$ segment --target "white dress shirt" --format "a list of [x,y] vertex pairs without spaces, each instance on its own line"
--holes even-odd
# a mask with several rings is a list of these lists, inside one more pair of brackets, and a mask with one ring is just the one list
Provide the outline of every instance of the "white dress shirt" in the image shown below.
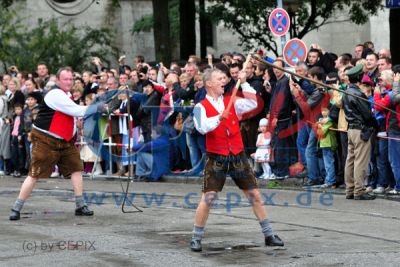
[[[212,117],[206,117],[206,111],[204,107],[201,103],[196,104],[193,111],[194,117],[194,123],[195,127],[199,133],[204,134],[213,130],[220,124],[220,116],[225,109],[224,102],[224,98],[222,94],[217,100],[207,94],[206,96],[207,99],[220,114]],[[236,114],[239,115],[245,113],[254,109],[257,107],[257,102],[255,99],[243,98],[236,98],[236,101],[234,102],[234,106]],[[256,94],[256,91],[246,82],[241,85],[243,93]]]

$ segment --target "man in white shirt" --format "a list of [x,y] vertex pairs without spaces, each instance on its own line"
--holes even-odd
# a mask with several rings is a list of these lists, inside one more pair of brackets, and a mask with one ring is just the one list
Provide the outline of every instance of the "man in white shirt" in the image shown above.
[[206,98],[195,106],[194,111],[194,123],[197,130],[202,134],[206,134],[206,162],[201,200],[196,211],[195,220],[192,239],[190,245],[192,251],[198,252],[202,250],[201,240],[204,234],[204,229],[213,201],[217,196],[217,192],[222,191],[227,173],[231,176],[237,186],[241,189],[252,204],[254,213],[259,221],[263,232],[265,236],[265,244],[269,246],[284,246],[283,242],[278,236],[273,234],[271,226],[267,217],[266,209],[263,206],[263,201],[257,185],[255,175],[244,152],[243,144],[239,126],[239,120],[238,116],[257,107],[256,92],[246,81],[246,75],[244,71],[239,72],[239,78],[241,82],[242,91],[245,98],[235,98],[233,104],[230,96],[223,97],[224,89],[224,75],[219,69],[205,71],[203,77],[203,81],[207,91]]
[[82,106],[75,104],[68,94],[73,84],[73,73],[71,68],[67,67],[59,70],[57,74],[57,88],[52,89],[45,95],[43,103],[39,107],[38,115],[33,124],[31,135],[32,141],[32,158],[29,173],[22,186],[18,197],[11,211],[9,220],[19,220],[21,210],[25,201],[29,196],[39,178],[48,178],[50,175],[54,166],[58,166],[61,174],[65,177],[70,176],[75,196],[76,205],[75,216],[89,216],[93,215],[93,211],[89,210],[83,198],[83,183],[82,174],[83,166],[78,149],[74,145],[74,136],[76,132],[76,126],[75,117],[83,117],[87,111],[88,106]]

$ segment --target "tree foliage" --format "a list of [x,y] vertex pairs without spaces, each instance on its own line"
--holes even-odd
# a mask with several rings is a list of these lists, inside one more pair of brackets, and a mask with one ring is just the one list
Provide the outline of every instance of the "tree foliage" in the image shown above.
[[24,70],[30,72],[34,70],[38,62],[45,62],[48,66],[49,70],[54,73],[59,67],[68,65],[79,71],[90,67],[90,61],[93,56],[100,56],[107,64],[109,59],[117,57],[118,50],[111,45],[113,37],[112,32],[108,29],[104,28],[100,29],[95,29],[88,27],[76,27],[72,23],[68,22],[60,26],[58,21],[54,18],[47,21],[39,19],[36,27],[29,29],[23,25],[23,20],[17,17],[13,11],[2,9],[0,11],[0,58],[5,68],[11,65],[16,65],[20,70]]
[[[278,55],[278,47],[268,26],[268,18],[271,12],[276,6],[276,1],[254,0],[211,0],[207,11],[212,19],[216,22],[223,22],[226,27],[231,29],[239,35],[240,44],[247,50],[262,46]],[[380,8],[382,8],[381,0],[339,0],[335,1],[327,0],[308,0],[304,1],[297,1],[301,3],[296,13],[296,25],[293,30],[293,37],[301,38],[311,31],[317,29],[326,24],[331,22],[336,13],[348,13],[350,20],[357,24],[361,24],[365,23],[370,15],[375,15]]]
[[[179,0],[169,0],[168,10],[164,10],[169,13],[170,31],[170,39],[172,44],[176,44],[179,40],[179,31],[180,27],[179,14]],[[134,25],[132,27],[131,33],[133,34],[143,32],[148,32],[152,30],[154,23],[154,19],[153,14],[147,14],[142,16],[139,20],[135,21]]]

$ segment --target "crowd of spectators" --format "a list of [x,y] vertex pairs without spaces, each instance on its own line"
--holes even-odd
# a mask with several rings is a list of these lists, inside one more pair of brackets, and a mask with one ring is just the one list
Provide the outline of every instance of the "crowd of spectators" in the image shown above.
[[[110,148],[105,145],[96,153],[91,150],[85,133],[85,121],[80,119],[77,142],[81,149],[81,157],[85,164],[85,173],[127,175],[135,170],[137,179],[158,180],[164,174],[176,174],[201,177],[204,169],[205,153],[205,136],[196,130],[193,120],[193,110],[195,105],[205,98],[206,92],[202,78],[203,71],[208,68],[217,68],[225,74],[224,95],[231,94],[238,78],[238,74],[242,69],[246,72],[247,81],[257,92],[257,108],[240,117],[240,127],[246,155],[261,179],[285,179],[291,176],[308,179],[304,185],[332,188],[346,184],[348,188],[355,187],[366,192],[398,194],[400,190],[400,120],[398,100],[398,88],[400,65],[392,66],[390,50],[384,48],[376,52],[372,41],[354,46],[354,53],[335,54],[327,52],[316,44],[308,51],[307,60],[289,68],[298,74],[311,80],[291,76],[254,58],[244,67],[245,57],[239,53],[225,53],[215,60],[211,55],[204,61],[194,54],[184,62],[172,62],[168,67],[161,63],[148,64],[143,56],[136,56],[132,65],[126,64],[124,55],[118,59],[118,68],[111,68],[102,64],[101,58],[93,58],[93,69],[75,73],[71,96],[76,103],[87,105],[111,94],[111,100],[107,101],[111,116],[105,115],[96,122],[99,137],[94,138],[102,144],[117,144]],[[0,173],[17,177],[27,173],[30,161],[30,132],[43,96],[56,85],[55,75],[49,73],[45,63],[38,63],[35,73],[26,73],[13,66],[1,75],[0,94]],[[280,57],[271,61],[276,67],[288,68]],[[360,130],[365,140],[358,140],[352,130]],[[135,152],[130,165],[127,156]],[[237,97],[244,97],[239,88]],[[51,176],[58,176],[56,168]],[[367,153],[364,161],[360,156]],[[132,123],[126,115],[131,114]]]

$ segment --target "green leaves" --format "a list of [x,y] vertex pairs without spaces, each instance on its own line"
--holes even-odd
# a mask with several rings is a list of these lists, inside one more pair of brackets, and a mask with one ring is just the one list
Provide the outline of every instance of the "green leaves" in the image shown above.
[[112,44],[113,36],[112,32],[108,29],[104,28],[100,29],[93,29],[87,26],[79,28],[68,22],[60,26],[58,20],[54,18],[47,21],[39,19],[37,27],[29,29],[23,25],[20,18],[16,17],[15,13],[2,9],[0,12],[0,57],[3,63],[4,67],[11,65],[17,65],[20,70],[31,72],[35,70],[38,62],[43,62],[47,64],[50,72],[54,73],[59,67],[67,65],[78,71],[90,68],[90,59],[94,56],[100,56],[104,62],[108,62],[110,58],[115,58],[118,51]]
[[[268,27],[268,18],[270,13],[276,6],[276,1],[250,0],[211,0],[207,10],[211,18],[217,23],[222,22],[226,27],[231,29],[239,35],[239,43],[247,50],[262,46],[278,55],[277,45]],[[291,12],[291,16],[295,15],[296,23],[296,28],[293,28],[292,37],[302,38],[309,32],[318,28],[327,23],[331,23],[335,21],[334,15],[342,13],[348,15],[351,21],[357,24],[363,24],[368,20],[368,16],[376,14],[379,9],[383,8],[380,0],[340,0],[336,1],[326,0],[308,0],[304,1],[299,1],[299,6],[296,12]]]
[[131,31],[132,34],[137,33],[143,32],[147,32],[151,31],[152,28],[153,30],[154,18],[153,20],[153,15],[144,15],[137,21],[134,24]]

